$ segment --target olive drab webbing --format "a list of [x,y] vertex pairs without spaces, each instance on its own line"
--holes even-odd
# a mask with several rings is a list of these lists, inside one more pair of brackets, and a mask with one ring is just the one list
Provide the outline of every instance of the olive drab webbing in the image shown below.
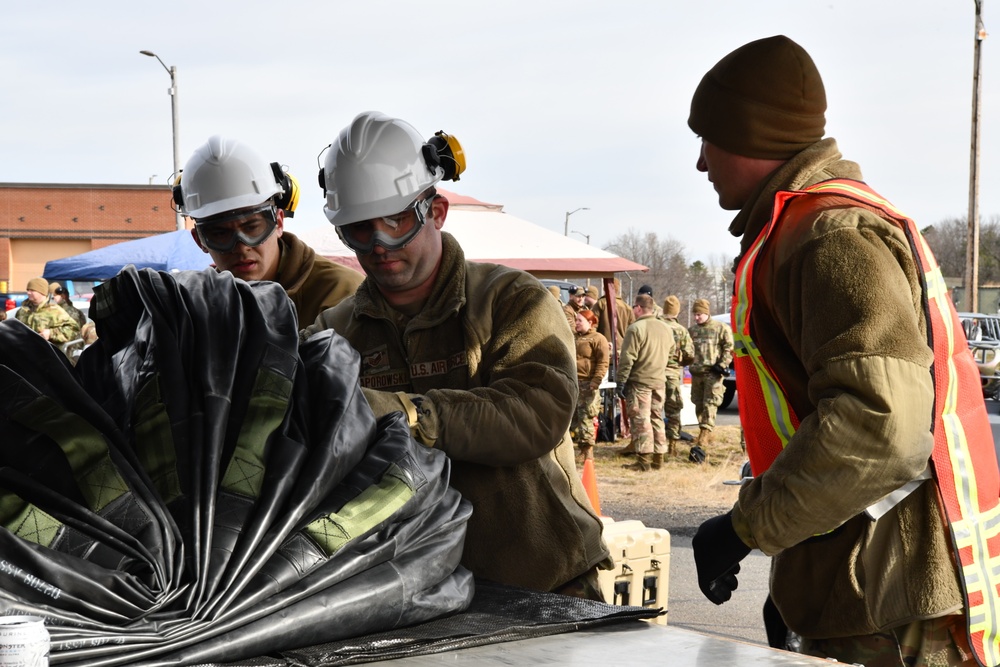
[[928,322],[928,343],[935,353],[932,371],[935,394],[933,422],[934,446],[931,463],[947,517],[952,546],[959,564],[967,612],[967,632],[978,662],[983,665],[1000,665],[1000,479],[990,425],[980,389],[979,373],[971,355],[936,260],[913,222],[862,182],[835,178],[798,191],[777,192],[771,219],[737,267],[731,316],[736,348],[737,390],[740,412],[743,416],[748,453],[755,476],[768,468],[793,435],[799,422],[780,384],[756,348],[750,334],[754,264],[771,234],[779,227],[785,208],[796,198],[813,195],[848,198],[900,227],[905,233],[921,273],[924,311]]

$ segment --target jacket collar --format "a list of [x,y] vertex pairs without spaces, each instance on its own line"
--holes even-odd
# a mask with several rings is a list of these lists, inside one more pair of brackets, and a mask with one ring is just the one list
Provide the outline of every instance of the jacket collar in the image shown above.
[[278,270],[275,280],[290,294],[294,294],[300,289],[307,279],[315,261],[315,251],[288,231],[284,231],[282,235],[278,240],[280,252]]
[[777,192],[784,190],[799,190],[809,185],[834,178],[849,178],[858,180],[862,178],[860,167],[854,162],[843,160],[835,139],[827,138],[813,144],[791,158],[772,173],[770,177],[762,181],[745,206],[735,217],[728,229],[733,236],[742,237],[740,256],[744,254],[756,239],[771,217],[774,197]]

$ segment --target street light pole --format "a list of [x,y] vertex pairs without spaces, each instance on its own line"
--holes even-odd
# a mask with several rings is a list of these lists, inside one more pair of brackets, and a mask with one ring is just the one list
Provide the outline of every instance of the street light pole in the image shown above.
[[574,230],[571,233],[577,234],[585,238],[587,245],[591,244],[590,243],[590,235]]
[[564,236],[568,236],[569,232],[569,217],[573,214],[581,210],[590,210],[586,207],[582,207],[574,210],[566,212],[565,217]]
[[[177,83],[177,68],[173,66],[168,67],[156,53],[148,50],[141,50],[140,54],[156,58],[171,77],[171,87],[167,90],[171,98],[172,128],[173,154],[173,172],[172,177],[176,178],[180,171],[179,128],[178,90]],[[176,226],[179,231],[185,228],[183,218],[180,212],[176,210]]]

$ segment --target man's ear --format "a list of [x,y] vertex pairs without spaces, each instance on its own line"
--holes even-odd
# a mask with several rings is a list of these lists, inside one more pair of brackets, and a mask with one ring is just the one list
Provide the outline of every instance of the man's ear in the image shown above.
[[436,229],[440,230],[445,222],[449,208],[449,202],[444,196],[436,196],[433,200],[431,207],[431,213],[434,223]]
[[283,222],[285,218],[285,211],[280,208],[276,208],[276,221],[277,235],[279,239],[283,232]]
[[205,253],[209,252],[207,248],[203,245],[196,229],[197,228],[192,228],[190,231],[195,242],[201,250]]

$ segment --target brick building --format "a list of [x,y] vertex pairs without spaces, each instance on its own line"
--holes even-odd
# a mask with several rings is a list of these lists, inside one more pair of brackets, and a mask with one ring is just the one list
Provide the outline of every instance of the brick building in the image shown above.
[[129,185],[0,183],[0,292],[22,292],[28,280],[41,275],[46,261],[67,257],[121,242],[176,230],[176,219],[172,204],[170,187],[166,185]]

